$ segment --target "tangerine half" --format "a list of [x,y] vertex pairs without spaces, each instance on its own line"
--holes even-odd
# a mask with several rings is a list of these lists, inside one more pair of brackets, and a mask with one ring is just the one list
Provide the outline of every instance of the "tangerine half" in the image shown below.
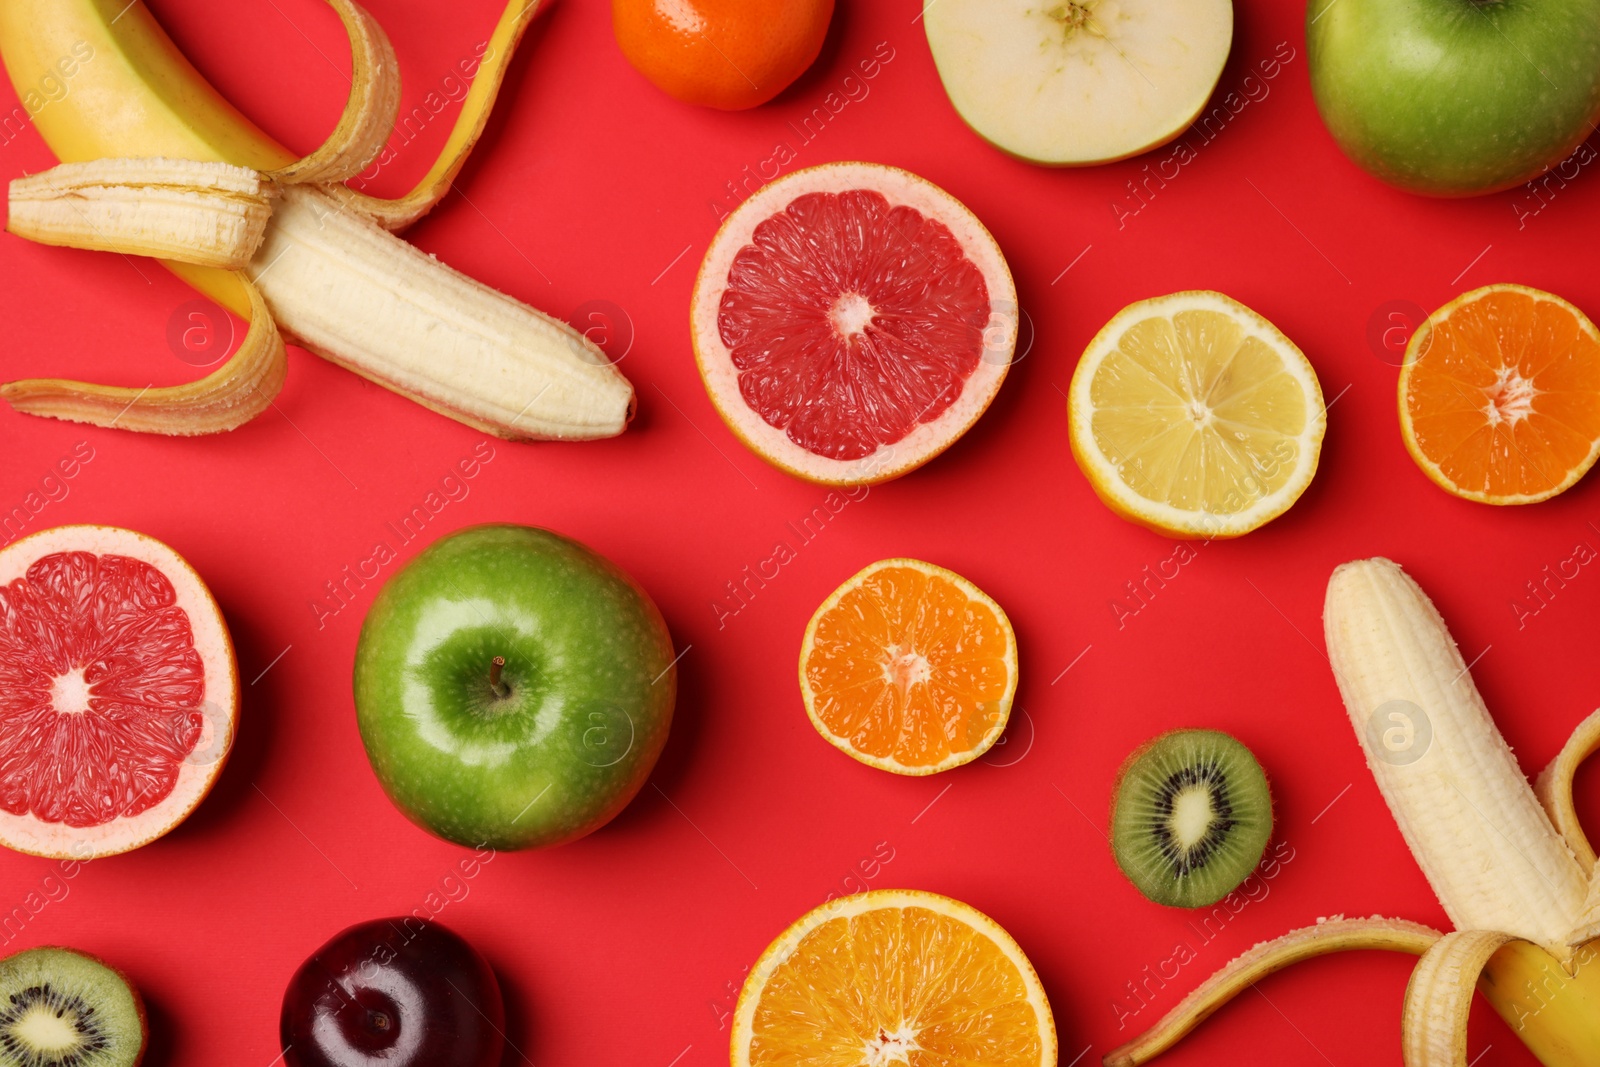
[[984,754],[1006,727],[1018,677],[1016,641],[1012,628],[1001,607],[968,580],[946,569],[914,559],[886,559],[870,565],[841,585],[818,609],[806,631],[800,658],[800,684],[808,716],[825,739],[861,762],[899,774],[926,775],[964,764]]
[[1495,284],[1465,293],[1433,313],[1411,338],[1399,380],[1399,416],[1404,443],[1417,464],[1432,481],[1458,497],[1498,505],[1531,503],[1549,498],[1572,486],[1600,458],[1600,332],[1580,310],[1554,294],[1519,285]]

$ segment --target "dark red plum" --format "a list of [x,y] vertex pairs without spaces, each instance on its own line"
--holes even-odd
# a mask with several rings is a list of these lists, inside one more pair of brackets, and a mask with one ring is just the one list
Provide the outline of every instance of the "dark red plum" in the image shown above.
[[504,1008],[499,986],[491,968],[467,941],[437,923],[406,917],[368,921],[348,928],[323,945],[294,973],[285,992],[279,1024],[286,1067],[499,1067],[503,1052]]

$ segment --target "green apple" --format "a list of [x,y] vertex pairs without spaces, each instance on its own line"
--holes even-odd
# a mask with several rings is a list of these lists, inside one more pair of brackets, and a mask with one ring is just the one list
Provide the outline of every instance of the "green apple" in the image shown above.
[[395,806],[424,829],[457,844],[506,850],[556,845],[588,834],[616,816],[643,786],[667,738],[677,689],[672,640],[654,602],[625,572],[581,544],[546,530],[514,525],[485,525],[453,533],[430,546],[384,585],[363,623],[355,659],[354,695],[361,738],[378,779]]
[[1334,139],[1352,160],[1384,181],[1415,192],[1441,196],[1467,196],[1496,191],[1525,182],[1567,157],[1587,137],[1600,115],[1600,0],[1310,0],[1307,10],[1308,63],[1315,102]]

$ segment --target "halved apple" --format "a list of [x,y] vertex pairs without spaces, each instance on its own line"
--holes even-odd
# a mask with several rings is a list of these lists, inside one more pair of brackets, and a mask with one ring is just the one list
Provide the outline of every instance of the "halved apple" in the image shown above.
[[1042,164],[1074,166],[1111,162],[1147,151],[1174,139],[1198,116],[1216,86],[1230,49],[1234,21],[1230,0],[924,0],[923,19],[937,69],[956,110],[978,134],[1008,153]]

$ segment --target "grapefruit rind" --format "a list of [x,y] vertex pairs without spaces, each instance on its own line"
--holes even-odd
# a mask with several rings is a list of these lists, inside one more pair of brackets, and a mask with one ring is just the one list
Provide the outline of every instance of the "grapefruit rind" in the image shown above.
[[[942,188],[906,170],[874,163],[838,162],[798,170],[761,188],[726,218],[713,239],[697,276],[691,306],[691,332],[698,368],[715,410],[743,445],[774,466],[805,481],[832,486],[874,485],[902,476],[940,454],[964,434],[985,411],[999,390],[1016,350],[1019,317],[1014,280],[996,241],[972,212]],[[893,205],[905,205],[947,227],[989,286],[990,324],[984,334],[984,352],[956,400],[937,417],[919,425],[906,436],[859,459],[844,461],[817,455],[792,442],[782,429],[772,426],[746,404],[740,392],[739,375],[718,329],[719,310],[734,258],[752,239],[756,227],[800,196],[818,192],[839,192],[857,189],[875,190]]]
[[[832,745],[863,764],[904,776],[920,777],[942,772],[974,761],[989,751],[1006,729],[1018,681],[1018,656],[1014,629],[1001,606],[970,581],[950,570],[913,558],[889,558],[872,563],[845,581],[820,605],[807,625],[799,659],[798,673],[806,714],[817,732]],[[1004,694],[996,704],[997,716],[994,724],[974,747],[929,766],[908,765],[892,758],[880,757],[861,751],[847,739],[836,734],[823,722],[816,710],[816,694],[807,675],[807,665],[814,646],[818,624],[848,594],[877,572],[890,567],[910,568],[949,583],[962,591],[970,600],[988,607],[995,615],[1006,637],[1005,661],[1008,669],[1007,685]]]
[[185,559],[164,543],[135,531],[101,525],[69,525],[44,530],[18,540],[0,550],[0,587],[23,577],[33,561],[62,551],[125,556],[140,560],[159,570],[173,584],[177,606],[187,614],[204,670],[206,695],[203,710],[205,724],[190,759],[181,765],[177,782],[166,798],[135,816],[116,818],[97,826],[78,828],[0,810],[0,845],[22,853],[54,859],[85,861],[128,852],[165,835],[187,818],[212,788],[224,765],[237,732],[240,686],[234,649],[220,609],[205,583]]
[[1516,292],[1535,300],[1556,304],[1571,314],[1581,330],[1600,344],[1600,331],[1581,310],[1555,294],[1530,287],[1511,283],[1497,283],[1474,289],[1455,298],[1433,313],[1414,332],[1407,346],[1397,385],[1398,412],[1402,438],[1408,453],[1429,480],[1447,492],[1464,499],[1497,506],[1519,505],[1539,502],[1560,494],[1575,484],[1591,469],[1600,457],[1600,439],[1595,440],[1588,455],[1579,463],[1570,468],[1563,481],[1546,491],[1530,494],[1494,494],[1461,486],[1444,473],[1440,465],[1424,452],[1416,438],[1415,428],[1407,401],[1408,390],[1416,363],[1426,355],[1433,330],[1459,309],[1495,292]]
[[878,909],[923,908],[963,923],[994,944],[1016,968],[1028,991],[1028,1000],[1038,1018],[1041,1053],[1038,1067],[1056,1067],[1059,1044],[1053,1016],[1047,997],[1033,965],[1014,938],[992,918],[960,900],[923,890],[901,889],[878,889],[826,902],[802,916],[775,939],[751,967],[735,1006],[731,1028],[730,1067],[751,1067],[750,1049],[754,1035],[754,1017],[764,988],[778,967],[785,963],[814,929],[835,918],[850,918]]
[[[1251,532],[1286,512],[1307,488],[1315,475],[1326,425],[1326,407],[1314,369],[1299,348],[1268,319],[1235,300],[1217,292],[1200,290],[1182,292],[1135,302],[1120,310],[1092,339],[1078,363],[1068,391],[1069,443],[1075,460],[1100,500],[1119,517],[1166,536],[1185,539],[1229,539]],[[1251,336],[1263,342],[1282,358],[1284,367],[1302,387],[1311,416],[1300,438],[1295,467],[1281,489],[1258,497],[1249,509],[1231,513],[1185,510],[1142,495],[1129,486],[1096,441],[1090,421],[1094,407],[1091,393],[1095,373],[1128,328],[1148,318],[1167,317],[1191,309],[1216,311],[1232,317]]]

